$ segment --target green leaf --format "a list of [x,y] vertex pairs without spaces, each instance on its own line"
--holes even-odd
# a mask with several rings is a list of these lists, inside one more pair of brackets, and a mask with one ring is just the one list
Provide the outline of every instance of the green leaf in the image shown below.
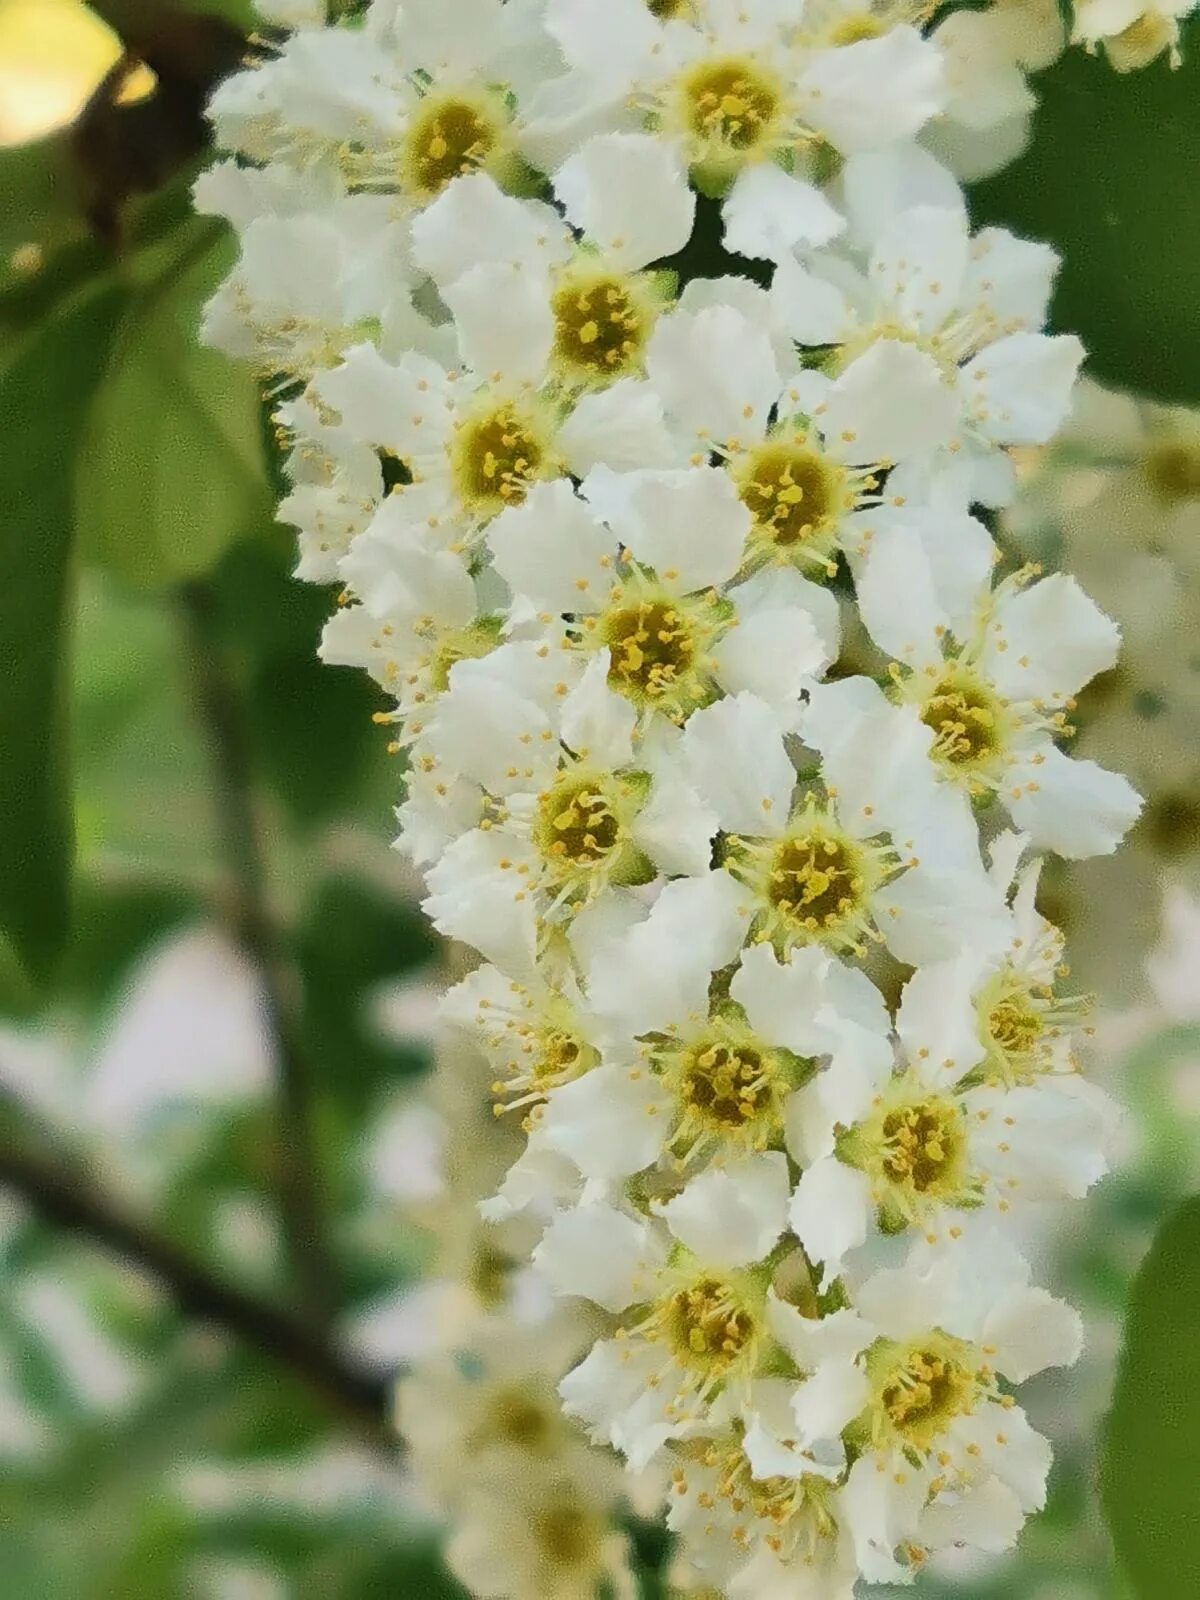
[[1064,257],[1052,314],[1056,330],[1077,332],[1087,347],[1092,376],[1172,402],[1200,404],[1200,295],[1196,294],[1195,263],[1200,247],[1200,210],[1196,203],[1196,175],[1200,166],[1200,20],[1185,29],[1182,65],[1173,71],[1165,56],[1140,71],[1118,75],[1103,57],[1073,46],[1033,83],[1040,100],[1031,143],[1024,157],[973,189],[972,208],[977,223],[1000,223],[1023,235],[1051,241]]
[[84,554],[139,588],[161,587],[207,573],[231,544],[257,530],[271,511],[257,388],[251,376],[218,353],[199,345],[200,310],[229,268],[232,246],[225,229],[208,220],[190,219],[162,246],[157,270],[133,297],[115,341],[104,385],[95,399],[75,473]]
[[101,377],[121,304],[121,292],[110,288],[91,292],[27,346],[0,379],[0,427],[10,446],[0,484],[0,747],[0,925],[32,976],[43,981],[51,971],[66,932],[73,835],[67,752],[68,630],[73,513],[70,476],[64,468],[84,423],[88,403]]
[[1200,1394],[1200,1196],[1184,1203],[1161,1228],[1132,1290],[1113,1406],[1107,1423],[1102,1468],[1103,1500],[1118,1555],[1139,1600],[1200,1594],[1200,1517],[1195,1490],[1200,1480],[1200,1431],[1197,1427],[1197,1398]]
[[82,211],[75,167],[68,134],[61,133],[0,150],[0,293],[27,280],[32,268],[60,247],[86,239],[87,230]]
[[299,941],[298,956],[304,983],[306,1040],[317,1064],[322,1092],[357,1122],[376,1101],[384,1085],[421,1070],[425,1064],[422,1052],[398,1046],[381,1037],[369,1014],[370,992],[378,985],[403,980],[432,958],[434,947],[428,927],[415,907],[355,878],[339,877],[324,881],[310,906]]

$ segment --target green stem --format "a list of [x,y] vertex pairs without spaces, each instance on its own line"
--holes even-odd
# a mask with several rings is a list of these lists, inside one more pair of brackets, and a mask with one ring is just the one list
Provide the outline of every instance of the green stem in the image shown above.
[[180,592],[198,716],[208,737],[223,846],[233,890],[232,925],[239,943],[260,976],[274,1040],[279,1119],[278,1139],[280,1199],[294,1282],[306,1313],[320,1326],[328,1326],[337,1305],[337,1279],[325,1236],[323,1194],[312,1113],[313,1081],[302,1038],[300,980],[270,911],[265,854],[254,797],[255,786],[251,750],[242,706],[222,642],[216,633],[212,592],[201,582],[184,585]]

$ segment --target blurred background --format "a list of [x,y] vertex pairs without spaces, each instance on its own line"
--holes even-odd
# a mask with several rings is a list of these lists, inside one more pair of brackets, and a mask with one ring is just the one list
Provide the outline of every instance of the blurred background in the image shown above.
[[[251,379],[195,344],[199,308],[232,259],[220,225],[188,214],[187,188],[204,156],[203,96],[244,50],[251,19],[239,0],[175,10],[151,0],[0,0],[0,927],[0,1204],[0,1592],[14,1600],[252,1600],[461,1594],[437,1556],[437,1527],[387,1426],[390,1380],[428,1344],[430,1311],[416,1284],[448,1256],[446,1117],[421,1099],[441,964],[387,837],[401,776],[364,676],[317,665],[315,641],[334,597],[290,580],[292,535],[271,520],[279,490],[271,433]],[[1098,995],[1090,1070],[1128,1109],[1121,1167],[1085,1205],[1045,1215],[1029,1242],[1044,1277],[1085,1311],[1089,1351],[1078,1369],[1030,1385],[1030,1412],[1057,1445],[1051,1504],[1012,1559],[924,1580],[919,1592],[1028,1600],[1111,1600],[1132,1594],[1116,1571],[1099,1505],[1097,1453],[1133,1278],[1161,1221],[1200,1184],[1200,781],[1195,716],[1200,686],[1200,419],[1090,386],[1063,441],[1022,463],[1023,495],[999,532],[1014,551],[1063,561],[1125,626],[1126,658],[1079,710],[1085,752],[1129,772],[1148,797],[1146,817],[1121,856],[1053,877],[1044,909],[1071,934],[1076,985]]]

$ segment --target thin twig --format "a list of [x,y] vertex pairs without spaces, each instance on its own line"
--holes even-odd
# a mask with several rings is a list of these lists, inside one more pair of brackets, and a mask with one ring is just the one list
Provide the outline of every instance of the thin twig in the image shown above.
[[325,1236],[320,1169],[312,1118],[312,1078],[301,1035],[299,977],[269,911],[264,852],[255,805],[251,751],[241,703],[214,625],[212,592],[200,582],[181,588],[197,707],[210,744],[223,845],[234,891],[233,921],[236,938],[261,977],[274,1042],[279,1106],[279,1179],[283,1218],[294,1278],[305,1312],[321,1326],[329,1326],[337,1303],[337,1283]]
[[22,1198],[41,1218],[97,1243],[155,1278],[186,1314],[214,1324],[238,1336],[288,1368],[349,1417],[377,1443],[396,1448],[386,1425],[387,1383],[378,1376],[357,1367],[303,1318],[260,1300],[217,1277],[169,1241],[145,1229],[81,1173],[73,1173],[61,1161],[0,1144],[0,1184]]

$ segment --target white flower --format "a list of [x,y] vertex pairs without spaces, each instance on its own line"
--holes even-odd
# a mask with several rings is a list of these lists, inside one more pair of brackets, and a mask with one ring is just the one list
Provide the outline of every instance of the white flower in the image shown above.
[[587,1296],[614,1312],[630,1312],[617,1338],[601,1340],[560,1386],[568,1411],[626,1455],[635,1471],[648,1463],[668,1440],[696,1431],[734,1405],[754,1374],[764,1343],[770,1340],[764,1275],[749,1270],[769,1253],[785,1228],[788,1183],[785,1157],[766,1152],[700,1175],[659,1210],[666,1224],[636,1219],[608,1205],[585,1203],[556,1217],[534,1254],[535,1265],[559,1293]]
[[717,468],[699,466],[674,470],[615,473],[597,467],[584,481],[582,502],[564,482],[537,487],[522,506],[502,513],[487,531],[493,562],[514,593],[514,621],[536,616],[549,637],[583,660],[608,659],[608,685],[632,706],[640,728],[680,723],[723,690],[754,688],[782,710],[797,708],[802,690],[823,672],[837,650],[837,614],[830,596],[795,573],[768,574],[729,586],[743,564],[751,517],[727,476]]
[[[1068,716],[1083,685],[1115,662],[1120,641],[1116,625],[1066,576],[1058,573],[1031,584],[1025,571],[975,595],[969,609],[939,587],[940,561],[907,528],[891,527],[878,534],[857,577],[862,618],[876,643],[893,658],[891,695],[898,709],[890,718],[879,707],[867,712],[881,736],[899,740],[909,735],[911,709],[932,736],[928,753],[941,777],[976,798],[994,794],[1035,845],[1074,859],[1113,851],[1140,811],[1140,800],[1125,778],[1065,755],[1055,741],[1071,733]],[[851,738],[842,722],[835,736]]]
[[1181,59],[1179,49],[1180,22],[1195,9],[1195,0],[1158,0],[1148,5],[1142,0],[1076,0],[1073,38],[1093,48],[1101,43],[1113,67],[1120,72],[1139,70],[1167,52],[1174,67]]
[[[743,924],[732,906],[723,946],[679,939],[676,904],[687,900],[698,913],[702,881],[680,880],[667,886],[645,922],[599,951],[590,969],[589,997],[602,1029],[602,1065],[551,1093],[540,1126],[550,1146],[569,1156],[588,1177],[612,1179],[637,1173],[667,1155],[683,1170],[718,1155],[781,1145],[793,1096],[815,1069],[815,1058],[839,1050],[844,1023],[886,1038],[890,1021],[872,982],[817,949],[798,950],[781,964],[769,944],[750,948],[713,999],[711,978],[740,951]],[[649,1011],[638,973],[647,969],[663,976],[662,1005]]]
[[526,147],[546,165],[597,126],[635,127],[637,115],[680,152],[701,192],[726,196],[726,225],[732,247],[758,254],[831,237],[832,223],[813,186],[786,171],[818,135],[843,152],[873,148],[910,136],[941,108],[942,95],[940,54],[907,25],[856,32],[853,12],[844,21],[835,8],[827,27],[802,25],[801,6],[764,0],[735,8],[719,0],[700,0],[661,22],[638,0],[601,4],[596,0],[549,0],[547,22],[570,69],[564,79],[549,84],[530,106]]
[[[827,435],[841,438],[846,460],[862,463],[922,458],[949,447],[978,460],[981,474],[993,453],[1012,445],[1044,443],[1062,422],[1083,352],[1074,336],[1041,334],[1057,259],[1048,247],[1023,241],[1000,229],[986,229],[972,240],[963,209],[919,205],[888,218],[862,271],[849,259],[813,253],[803,265],[791,259],[780,265],[772,290],[782,323],[804,344],[837,347],[828,365],[828,383],[815,413]],[[980,478],[978,498],[991,499],[1003,491],[993,476]]]
[[[817,1084],[799,1091],[795,1124],[801,1131],[797,1158],[814,1157],[801,1174],[791,1203],[791,1226],[812,1260],[824,1262],[826,1281],[840,1274],[845,1256],[876,1234],[918,1229],[929,1242],[962,1239],[967,1215],[980,1210],[1002,1218],[1019,1202],[1081,1197],[1104,1173],[1112,1116],[1106,1097],[1071,1078],[1008,1087],[979,1083],[964,1061],[935,1055],[924,1045],[893,1069],[860,1073],[856,1096],[848,1083],[839,1084],[835,1105]],[[829,1072],[839,1071],[836,1056]]]
[[383,360],[373,343],[355,344],[335,370],[323,373],[315,386],[320,399],[335,410],[353,436],[400,459],[410,478],[393,492],[400,512],[417,536],[445,547],[468,544],[502,510],[522,503],[535,483],[586,473],[599,462],[622,468],[668,464],[681,458],[682,450],[672,441],[654,394],[630,378],[569,405],[541,386],[550,358],[550,346],[527,348],[516,335],[518,330],[484,299],[481,306],[506,344],[505,366],[455,372],[431,359],[409,353],[393,364]]
[[879,1272],[864,1283],[855,1298],[865,1320],[854,1352],[839,1350],[818,1362],[794,1399],[802,1440],[810,1436],[809,1417],[824,1432],[843,1432],[860,1450],[841,1499],[864,1577],[879,1583],[905,1577],[896,1548],[920,1548],[923,1535],[952,1527],[954,1519],[944,1514],[925,1525],[929,1506],[956,1506],[981,1488],[1009,1510],[1001,1522],[1015,1535],[1023,1515],[1043,1504],[1050,1449],[996,1379],[1020,1382],[1048,1366],[1070,1364],[1078,1357],[1081,1337],[1077,1315],[1042,1290],[1028,1286],[1028,1265],[997,1238],[969,1264],[948,1255],[935,1256],[928,1265]]
[[[860,785],[852,805],[816,783],[798,781],[776,714],[758,698],[744,692],[693,715],[684,732],[683,747],[689,777],[702,802],[712,810],[723,833],[721,852],[724,866],[745,889],[749,914],[748,939],[770,941],[781,955],[799,945],[817,944],[837,953],[863,954],[872,943],[885,942],[904,961],[939,960],[968,937],[989,948],[1003,929],[1004,905],[984,874],[976,844],[934,823],[933,785],[914,785],[889,806],[885,773],[876,772],[879,787]],[[916,837],[924,799],[928,801],[925,835]]]

